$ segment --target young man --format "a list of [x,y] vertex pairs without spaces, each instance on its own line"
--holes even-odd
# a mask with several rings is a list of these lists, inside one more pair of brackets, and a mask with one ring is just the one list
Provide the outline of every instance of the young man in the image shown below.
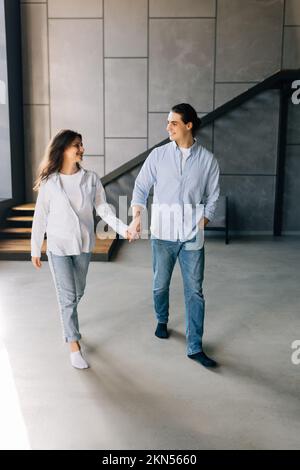
[[206,356],[202,348],[202,342],[205,304],[202,292],[202,285],[204,273],[204,256],[203,235],[204,227],[213,217],[219,194],[219,166],[214,156],[199,143],[194,137],[201,123],[194,108],[188,104],[183,103],[173,107],[168,117],[167,131],[171,142],[153,150],[144,163],[135,183],[131,205],[133,209],[133,219],[130,227],[137,232],[141,232],[141,214],[146,205],[150,189],[154,185],[154,195],[151,222],[151,237],[154,277],[153,288],[154,306],[158,324],[154,335],[160,338],[169,338],[167,327],[169,312],[169,287],[173,270],[177,259],[179,260],[184,286],[186,314],[187,355],[207,367],[213,367],[217,365],[215,361]]

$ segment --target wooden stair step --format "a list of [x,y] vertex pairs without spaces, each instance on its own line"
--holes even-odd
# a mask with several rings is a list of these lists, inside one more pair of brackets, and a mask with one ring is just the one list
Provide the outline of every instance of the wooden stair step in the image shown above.
[[28,234],[31,233],[32,229],[31,227],[7,227],[0,230],[0,233],[15,234],[19,234],[24,233]]
[[[6,239],[4,240],[0,240],[0,252],[6,251],[14,251],[19,252],[17,251],[31,252],[31,245],[30,240],[24,239]],[[112,244],[115,240],[108,239],[106,240],[102,240],[96,239],[95,249],[94,247],[93,253],[106,253]],[[46,252],[46,240],[44,240],[42,248],[42,252]]]
[[33,220],[33,216],[15,216],[11,217],[7,217],[6,219],[7,221],[18,222],[32,222]]
[[[3,252],[11,252],[16,253],[21,252],[30,253],[31,251],[31,241],[27,239],[2,239],[4,240],[0,240],[0,253]],[[46,246],[45,241],[44,241],[42,249],[43,252],[45,252]]]
[[[19,239],[0,239],[0,259],[13,260],[31,260],[31,243],[30,239]],[[96,242],[95,247],[93,251],[92,258],[93,261],[108,261],[112,253],[113,248],[118,240],[116,239],[109,239],[101,240],[96,237]],[[42,259],[46,260],[47,241],[45,239],[42,246]]]
[[28,204],[17,205],[19,206],[12,207],[12,210],[17,211],[34,211],[35,209],[35,203],[26,203]]

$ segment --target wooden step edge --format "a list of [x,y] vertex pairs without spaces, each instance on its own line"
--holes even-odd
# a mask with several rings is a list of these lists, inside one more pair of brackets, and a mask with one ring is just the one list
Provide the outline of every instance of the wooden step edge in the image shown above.
[[15,211],[34,211],[35,209],[35,203],[27,203],[29,204],[25,204],[12,207],[11,209]]
[[21,233],[30,233],[32,232],[32,228],[26,227],[8,227],[0,229],[0,233],[12,233],[12,234],[16,233],[20,234]]
[[11,217],[7,217],[6,219],[7,221],[22,222],[28,222],[33,221],[33,216],[15,216]]

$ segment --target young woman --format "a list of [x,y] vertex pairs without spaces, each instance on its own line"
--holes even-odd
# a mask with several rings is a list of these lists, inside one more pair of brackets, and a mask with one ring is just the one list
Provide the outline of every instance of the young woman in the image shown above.
[[87,273],[92,251],[95,243],[93,207],[100,217],[124,238],[130,241],[138,236],[116,217],[107,203],[104,189],[97,174],[82,168],[80,164],[84,151],[81,135],[71,130],[62,130],[52,139],[47,148],[34,188],[39,191],[35,209],[32,228],[31,247],[32,263],[38,270],[41,266],[41,249],[45,233],[47,233],[47,255],[56,290],[61,316],[64,340],[69,343],[71,363],[73,367],[84,369],[90,367],[82,353],[79,342],[81,338],[78,321],[77,306],[84,293]]

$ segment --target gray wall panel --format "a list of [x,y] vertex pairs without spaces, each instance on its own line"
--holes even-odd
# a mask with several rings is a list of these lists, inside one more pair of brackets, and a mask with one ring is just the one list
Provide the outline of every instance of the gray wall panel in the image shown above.
[[149,127],[149,140],[148,147],[150,148],[166,138],[168,138],[168,134],[166,130],[168,115],[168,113],[149,113],[148,117]]
[[95,156],[87,155],[89,156],[84,156],[82,163],[82,165],[85,169],[96,172],[100,178],[105,175],[104,174],[104,156]]
[[275,177],[269,176],[231,176],[223,175],[220,180],[221,186],[221,194],[229,196],[230,230],[260,231],[273,231],[273,225],[274,200],[275,182]]
[[279,94],[277,90],[273,90],[259,95],[254,99],[247,102],[240,107],[215,122],[214,147],[216,156],[220,164],[222,173],[237,174],[235,173],[250,174],[275,174],[276,170],[277,146],[277,134],[279,115]]
[[147,139],[106,139],[105,145],[106,165],[105,170],[106,174],[110,172],[129,161],[135,156],[139,155],[147,149]]
[[62,128],[70,128],[82,132],[86,153],[93,155],[104,155],[103,122],[103,73],[102,20],[92,19],[86,19],[80,20],[80,27],[77,19],[65,20],[49,20],[50,75],[51,103],[51,129],[52,135]]
[[247,83],[216,83],[215,86],[215,108],[220,106],[247,90],[255,85],[255,83],[251,82]]
[[38,168],[44,155],[45,150],[50,138],[49,106],[29,105],[31,106],[24,106],[24,123],[25,145],[26,180],[26,190],[29,200],[36,200],[37,195],[32,189],[34,181],[37,177]]
[[283,68],[300,68],[300,27],[284,27],[284,40],[283,63]]
[[217,44],[216,71],[217,81],[253,81],[260,80],[280,69],[281,61],[282,26],[283,22],[283,0],[240,0],[219,0],[218,5]]
[[191,102],[198,112],[207,112],[213,108],[213,83],[214,61],[214,20],[208,19],[186,19],[160,20],[150,20],[149,78],[150,82],[149,99],[149,111],[168,112],[171,106],[181,102]]
[[283,231],[300,231],[300,203],[299,205],[300,197],[300,146],[287,146],[285,177],[284,209],[283,210]]
[[21,4],[21,11],[22,33],[22,52],[23,74],[23,101],[27,104],[49,104],[49,85],[47,35],[47,10],[46,5],[38,4]]
[[290,102],[288,112],[288,121],[287,142],[289,144],[300,144],[300,103],[299,105],[295,105]]
[[196,137],[199,140],[200,144],[210,151],[213,152],[213,131],[214,123],[210,125],[206,126],[202,129],[201,129],[197,132]]
[[106,129],[106,137],[147,137],[147,63],[146,59],[105,59],[105,107]]
[[49,17],[54,17],[83,18],[103,17],[103,0],[48,0],[48,5]]
[[286,4],[285,9],[285,24],[288,25],[300,25],[300,4],[299,0],[285,0]]
[[215,0],[149,0],[149,11],[150,17],[214,17],[216,12],[215,4],[216,4]]
[[104,9],[105,7],[105,56],[114,57],[143,57],[147,56],[147,39],[148,17],[148,0],[123,0],[121,3],[120,0],[105,0]]

